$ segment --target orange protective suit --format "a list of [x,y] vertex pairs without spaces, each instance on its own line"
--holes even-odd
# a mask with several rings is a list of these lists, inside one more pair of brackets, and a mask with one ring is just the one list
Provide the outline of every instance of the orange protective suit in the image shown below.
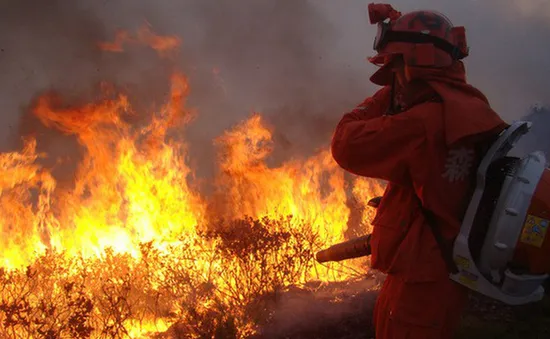
[[479,159],[485,147],[493,137],[507,126],[490,107],[486,98],[481,92],[466,83],[464,65],[457,60],[452,66],[440,69],[411,67],[407,70],[415,78],[406,87],[401,98],[402,113],[394,115],[386,115],[390,102],[390,88],[384,87],[343,117],[337,127],[332,140],[332,154],[337,163],[346,170],[357,175],[387,180],[388,184],[374,220],[371,242],[372,250],[372,267],[386,273],[387,277],[376,304],[374,319],[377,339],[430,339],[451,338],[460,320],[460,316],[467,297],[466,289],[451,281],[442,254],[421,210],[421,205],[432,212],[443,237],[451,243],[458,234]]

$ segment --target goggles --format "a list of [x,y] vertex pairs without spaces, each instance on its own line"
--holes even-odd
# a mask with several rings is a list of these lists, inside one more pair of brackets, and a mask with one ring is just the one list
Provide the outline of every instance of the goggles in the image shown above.
[[379,53],[389,42],[399,42],[415,44],[425,44],[430,43],[435,47],[449,54],[453,59],[458,60],[465,58],[468,55],[458,47],[441,38],[420,32],[400,31],[393,31],[391,28],[391,23],[388,21],[383,21],[377,23],[377,33],[374,40],[373,49]]
[[387,37],[387,32],[391,30],[391,24],[388,22],[379,22],[377,25],[377,32],[374,41],[373,45],[373,49],[378,52],[381,50],[386,43],[385,40]]

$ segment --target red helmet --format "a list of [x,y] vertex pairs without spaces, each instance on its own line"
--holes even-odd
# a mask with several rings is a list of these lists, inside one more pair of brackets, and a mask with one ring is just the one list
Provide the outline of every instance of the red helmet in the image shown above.
[[[396,55],[402,55],[405,65],[411,67],[421,67],[442,68],[450,66],[457,60],[465,58],[468,54],[464,27],[454,27],[448,18],[441,14],[433,11],[416,11],[402,15],[390,5],[384,4],[375,4],[371,3],[368,7],[370,23],[379,25],[373,48],[378,52],[376,56],[369,58],[369,61],[376,65],[387,66],[392,57]],[[383,78],[382,73],[389,72],[389,69],[382,67],[371,79],[375,83]]]

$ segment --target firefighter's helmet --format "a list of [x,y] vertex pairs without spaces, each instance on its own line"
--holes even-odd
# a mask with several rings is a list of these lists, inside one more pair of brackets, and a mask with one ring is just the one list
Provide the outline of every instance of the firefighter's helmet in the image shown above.
[[395,55],[401,55],[406,67],[418,67],[443,68],[451,66],[455,61],[463,59],[468,56],[469,51],[466,40],[465,28],[461,26],[455,27],[447,17],[440,13],[433,11],[418,11],[402,14],[386,4],[375,4],[371,3],[368,8],[370,22],[379,26],[374,42],[373,47],[377,54],[367,59],[375,65],[382,66],[380,70],[375,73],[371,79],[375,83],[387,86],[389,77],[389,63]]

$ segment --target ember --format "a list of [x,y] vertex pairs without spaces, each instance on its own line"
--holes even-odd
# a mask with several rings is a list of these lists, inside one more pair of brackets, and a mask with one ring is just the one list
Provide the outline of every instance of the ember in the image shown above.
[[[179,334],[188,337],[246,337],[255,334],[260,323],[270,317],[266,304],[272,295],[291,286],[301,286],[311,281],[342,281],[365,273],[365,261],[356,259],[346,266],[339,264],[319,265],[312,258],[316,250],[344,240],[351,211],[347,204],[350,193],[362,202],[382,193],[383,185],[376,182],[356,181],[352,189],[347,189],[344,174],[333,161],[328,148],[306,159],[293,159],[276,168],[267,166],[266,160],[272,150],[271,133],[258,113],[214,140],[219,152],[219,172],[215,181],[216,193],[206,196],[193,187],[194,172],[187,164],[187,146],[180,136],[168,136],[172,128],[190,124],[195,114],[184,105],[189,88],[185,76],[175,72],[171,79],[171,94],[166,104],[151,115],[148,125],[136,127],[126,118],[134,113],[127,97],[106,87],[103,99],[82,105],[69,107],[59,96],[49,93],[37,98],[32,112],[45,127],[76,138],[84,153],[71,187],[59,186],[50,170],[40,161],[49,155],[36,153],[37,140],[28,137],[21,152],[0,154],[1,190],[0,218],[2,223],[0,288],[0,337],[91,338],[151,337],[177,324]],[[99,45],[106,50],[121,52],[126,42],[146,44],[164,55],[179,44],[177,38],[156,36],[147,27],[134,38],[121,32],[114,43]],[[366,225],[370,217],[366,209],[361,221]]]

